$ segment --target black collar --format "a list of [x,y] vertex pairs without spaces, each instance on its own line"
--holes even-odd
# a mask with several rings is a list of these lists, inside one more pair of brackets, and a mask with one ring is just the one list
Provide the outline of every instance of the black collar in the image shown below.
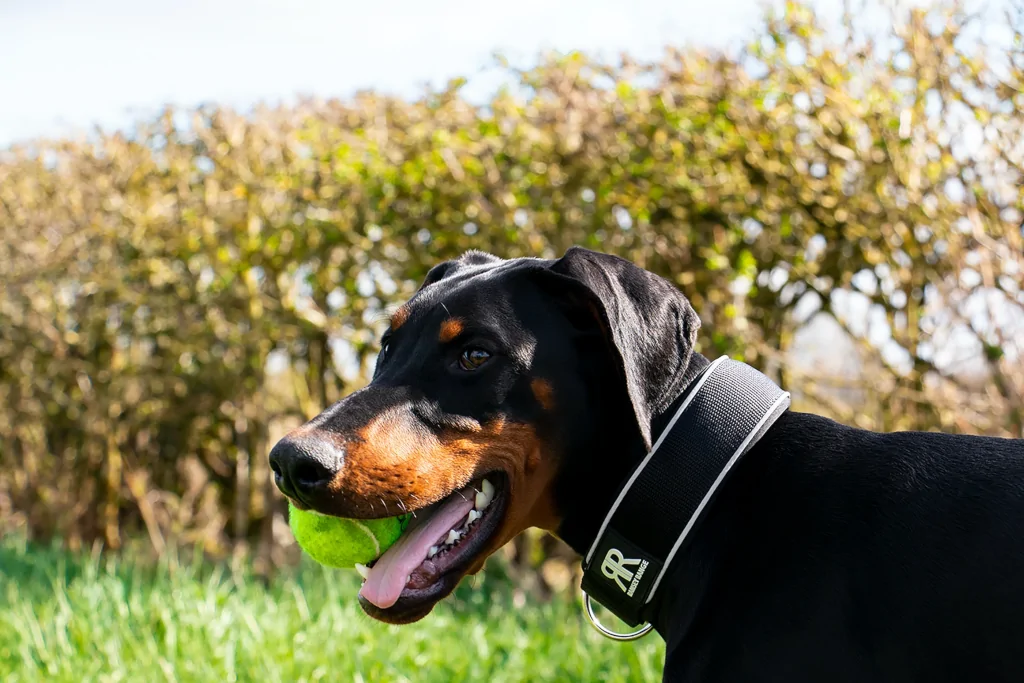
[[763,374],[749,366],[723,357],[702,368],[683,394],[649,453],[631,472],[610,508],[603,513],[603,521],[585,555],[583,589],[587,593],[633,627],[650,617],[662,580],[690,534],[732,469],[789,406],[790,397]]
[[[595,423],[602,426],[595,431],[595,439],[582,450],[587,453],[599,448],[602,453],[597,459],[603,463],[602,476],[606,481],[608,476],[621,477],[620,481],[614,482],[614,490],[602,486],[600,495],[574,497],[571,506],[565,509],[557,531],[558,537],[580,555],[586,555],[614,498],[631,473],[647,453],[639,431],[624,416],[629,407],[627,402],[593,418]],[[695,351],[686,366],[683,377],[677,382],[683,390],[662,409],[656,410],[650,426],[650,434],[655,435],[662,433],[695,384],[697,378],[710,366],[710,360]],[[594,455],[580,455],[579,467],[590,467],[594,461]]]

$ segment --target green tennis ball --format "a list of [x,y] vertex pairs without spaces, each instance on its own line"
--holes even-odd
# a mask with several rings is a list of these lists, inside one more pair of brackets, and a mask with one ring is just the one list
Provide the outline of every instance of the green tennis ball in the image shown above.
[[352,568],[357,564],[366,564],[377,558],[395,543],[408,524],[411,515],[382,519],[358,520],[333,517],[310,511],[299,510],[289,503],[289,524],[299,546],[318,563],[332,568]]

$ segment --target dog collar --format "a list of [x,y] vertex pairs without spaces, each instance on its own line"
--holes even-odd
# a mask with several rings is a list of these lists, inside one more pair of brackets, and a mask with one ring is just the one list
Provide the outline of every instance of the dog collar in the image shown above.
[[620,634],[603,627],[594,615],[590,598],[598,601],[631,627],[641,623],[665,576],[690,533],[736,463],[744,456],[790,406],[790,395],[763,374],[748,365],[722,357],[710,364],[697,379],[657,441],[626,481],[604,519],[584,561],[582,586],[587,616],[601,633],[615,640],[631,640],[643,636],[653,628],[649,622],[633,633]]

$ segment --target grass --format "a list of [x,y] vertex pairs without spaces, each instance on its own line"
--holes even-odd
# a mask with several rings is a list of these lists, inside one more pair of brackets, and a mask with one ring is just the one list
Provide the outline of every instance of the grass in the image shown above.
[[578,600],[562,597],[545,604],[514,606],[512,586],[493,559],[483,577],[463,581],[456,593],[420,623],[403,627],[388,626],[365,617],[355,600],[358,582],[354,572],[328,570],[309,564],[268,584],[244,572],[197,561],[152,567],[122,559],[67,554],[55,548],[33,546],[11,538],[0,540],[0,682],[9,683],[24,681],[361,681],[660,681],[664,647],[657,634],[633,643],[613,643],[595,633],[580,612]]

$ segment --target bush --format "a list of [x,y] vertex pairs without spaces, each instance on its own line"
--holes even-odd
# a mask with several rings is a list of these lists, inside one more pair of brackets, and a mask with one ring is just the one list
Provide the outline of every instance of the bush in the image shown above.
[[141,531],[157,549],[193,543],[214,554],[256,546],[263,563],[282,561],[287,532],[265,457],[273,438],[365,381],[382,322],[433,264],[473,247],[505,256],[557,256],[574,243],[620,254],[674,282],[690,297],[704,321],[699,350],[743,359],[777,376],[803,407],[871,428],[947,430],[1022,436],[1022,166],[1024,58],[1021,34],[1006,27],[1007,51],[969,47],[973,19],[957,8],[939,14],[914,11],[874,43],[851,30],[848,41],[824,32],[806,7],[790,3],[782,16],[768,16],[757,39],[741,56],[672,50],[657,64],[597,62],[579,55],[549,59],[526,71],[509,70],[516,83],[480,107],[462,97],[460,82],[411,102],[366,93],[346,102],[314,102],[240,115],[225,109],[172,110],[131,130],[80,141],[44,141],[0,154],[0,519],[39,538],[60,535],[74,546],[98,540],[112,549]]

